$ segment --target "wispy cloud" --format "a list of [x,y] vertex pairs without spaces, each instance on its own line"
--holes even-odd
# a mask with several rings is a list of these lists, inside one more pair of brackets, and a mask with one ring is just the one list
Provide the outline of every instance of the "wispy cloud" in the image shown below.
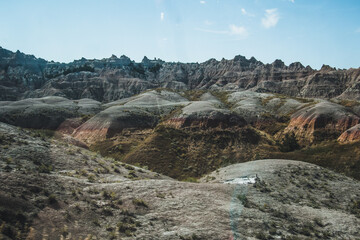
[[265,11],[265,16],[266,17],[262,18],[262,24],[265,28],[269,28],[274,27],[276,26],[279,20],[279,14],[277,9],[268,9],[266,10]]
[[295,3],[295,0],[289,0],[290,2]]
[[248,31],[245,27],[241,26],[237,26],[234,24],[229,25],[229,30],[216,30],[208,29],[196,28],[196,30],[209,33],[227,35],[236,36],[242,39],[244,39],[248,37],[249,36],[249,32]]
[[163,21],[165,16],[164,12],[162,12],[161,11],[160,16],[161,21]]
[[243,38],[246,38],[249,34],[246,28],[242,26],[237,26],[233,24],[229,26],[230,30],[230,34],[233,35],[237,35]]
[[357,33],[360,33],[360,27],[354,31]]
[[252,17],[256,16],[255,15],[247,12],[246,9],[242,8],[241,7],[241,11],[242,15]]
[[202,4],[206,4],[206,1],[202,0],[199,2]]
[[210,20],[205,20],[204,23],[205,25],[209,26],[213,25],[213,22],[209,21]]

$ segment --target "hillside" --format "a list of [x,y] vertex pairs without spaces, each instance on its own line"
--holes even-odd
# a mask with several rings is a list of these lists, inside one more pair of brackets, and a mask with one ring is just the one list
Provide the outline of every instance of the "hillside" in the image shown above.
[[[190,239],[226,239],[230,238],[265,239],[279,238],[288,239],[319,239],[340,238],[355,239],[359,237],[359,182],[314,165],[295,161],[281,160],[265,160],[239,164],[220,169],[202,178],[200,183],[180,182],[147,170],[102,157],[85,149],[71,145],[45,131],[23,130],[4,124],[0,124],[1,142],[0,146],[1,156],[0,163],[1,171],[0,202],[1,234],[2,239]],[[253,179],[252,183],[228,184],[235,179]]]
[[210,60],[203,63],[172,63],[144,58],[139,64],[124,56],[95,60],[82,59],[69,63],[50,62],[33,56],[0,48],[0,189],[0,239],[177,239],[181,240],[220,239],[360,239],[359,223],[360,211],[360,95],[359,91],[360,69],[339,70],[325,65],[318,71],[294,62],[287,67],[280,59],[271,64],[264,64],[254,58],[248,59],[239,55],[231,60]]

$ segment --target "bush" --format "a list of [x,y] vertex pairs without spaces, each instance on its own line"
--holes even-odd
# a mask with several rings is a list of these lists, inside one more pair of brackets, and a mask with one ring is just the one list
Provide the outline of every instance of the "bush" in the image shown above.
[[149,207],[147,203],[143,200],[141,199],[136,199],[138,198],[132,200],[132,201],[134,205],[143,207],[147,208]]
[[54,168],[50,165],[41,164],[38,168],[39,173],[50,173],[53,169]]
[[290,152],[295,150],[300,149],[300,145],[298,143],[294,133],[289,134],[288,132],[278,143],[279,149],[282,152]]
[[113,216],[113,213],[111,209],[110,208],[106,208],[106,206],[102,211],[103,215],[108,216]]
[[54,204],[58,202],[56,196],[54,194],[50,194],[48,197],[48,201],[50,204]]
[[249,207],[250,207],[249,201],[246,196],[245,194],[240,194],[242,195],[238,195],[237,197],[243,206],[248,208]]
[[356,217],[360,218],[360,199],[359,201],[355,200],[352,200],[352,201],[349,208],[351,213],[355,215]]
[[93,174],[89,174],[88,177],[88,181],[91,182],[95,182],[95,175]]
[[197,179],[193,177],[189,177],[185,179],[182,181],[187,182],[198,183],[198,179]]

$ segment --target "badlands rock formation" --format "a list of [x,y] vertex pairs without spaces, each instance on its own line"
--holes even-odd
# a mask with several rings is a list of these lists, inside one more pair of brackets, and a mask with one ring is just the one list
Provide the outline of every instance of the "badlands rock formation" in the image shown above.
[[[286,66],[280,59],[266,65],[255,59],[238,56],[231,60],[209,60],[203,63],[172,63],[144,58],[139,64],[124,56],[90,60],[83,58],[67,64],[51,62],[29,55],[0,48],[0,183],[0,239],[173,239],[177,240],[222,239],[359,239],[360,195],[359,189],[360,171],[360,69],[339,70],[325,65],[318,71],[297,63]],[[281,160],[277,159],[292,159],[300,161]]]
[[342,133],[338,139],[339,141],[344,143],[348,142],[352,142],[360,140],[360,124],[358,124],[356,125]]
[[55,130],[63,124],[66,119],[80,117],[86,115],[92,115],[98,113],[100,110],[100,103],[92,99],[70,100],[61,97],[49,96],[51,97],[37,98],[28,98],[23,100],[12,102],[0,101],[0,121],[25,128],[46,129],[50,129]]
[[341,133],[359,123],[360,119],[357,115],[353,114],[351,110],[341,105],[325,101],[320,101],[320,102],[310,106],[301,109],[292,115],[289,125],[285,130],[294,132],[297,137],[303,141],[322,141],[333,135],[338,137]]
[[60,96],[72,99],[90,98],[100,101],[108,102],[127,97],[137,94],[147,89],[161,87],[177,90],[202,89],[231,89],[235,90],[244,89],[251,89],[257,92],[266,92],[279,93],[295,97],[311,97],[332,98],[337,97],[345,99],[360,99],[360,69],[338,70],[325,65],[319,70],[313,70],[310,66],[305,67],[299,63],[293,63],[287,66],[280,60],[276,60],[271,64],[265,64],[253,58],[247,59],[240,55],[231,60],[219,60],[211,59],[203,63],[183,63],[165,62],[158,59],[150,60],[145,57],[142,62],[137,63],[124,56],[119,57],[114,56],[100,60],[81,59],[67,64],[63,63],[48,62],[30,55],[24,54],[18,51],[14,53],[0,47],[0,93],[1,100],[14,100],[29,97],[42,97],[52,95]]

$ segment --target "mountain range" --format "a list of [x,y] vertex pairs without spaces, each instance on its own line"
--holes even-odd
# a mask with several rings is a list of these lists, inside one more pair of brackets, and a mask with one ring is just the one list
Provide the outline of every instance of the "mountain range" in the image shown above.
[[185,63],[165,62],[159,59],[149,60],[146,56],[139,64],[124,56],[119,58],[114,55],[109,58],[88,60],[84,58],[65,64],[46,60],[22,53],[19,51],[15,52],[0,48],[0,100],[17,100],[30,97],[60,96],[72,99],[90,98],[102,102],[108,102],[134,95],[148,89],[157,88],[165,88],[177,90],[251,90],[257,92],[266,92],[283,94],[294,97],[315,98],[334,98],[360,100],[360,69],[336,69],[325,65],[319,70],[314,70],[309,66],[305,67],[298,61],[287,66],[279,59],[270,64],[264,64],[253,57],[249,59],[239,55],[230,60],[223,59],[219,61],[212,59],[202,63]]

